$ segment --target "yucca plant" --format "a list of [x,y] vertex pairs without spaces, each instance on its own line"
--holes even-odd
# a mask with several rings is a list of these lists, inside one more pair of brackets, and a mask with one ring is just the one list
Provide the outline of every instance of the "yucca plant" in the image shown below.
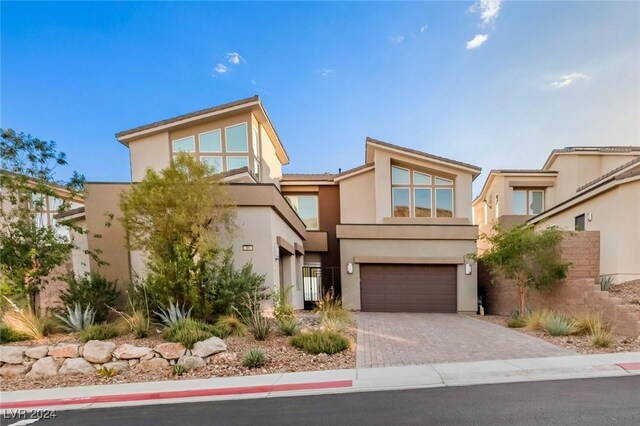
[[67,307],[67,316],[55,315],[59,320],[63,322],[63,326],[67,331],[76,332],[80,332],[94,323],[95,317],[95,310],[88,305],[83,312],[80,304],[76,303],[73,310],[69,307]]
[[177,303],[170,302],[169,306],[166,310],[162,308],[159,308],[159,311],[154,311],[154,312],[166,326],[170,326],[175,325],[179,321],[185,319],[190,319],[191,315],[192,308],[185,310],[184,304],[181,306]]
[[264,365],[266,361],[266,356],[263,350],[259,348],[250,348],[244,355],[242,361],[243,365],[251,369],[260,367]]
[[5,296],[2,297],[10,304],[11,308],[6,309],[2,314],[2,320],[5,325],[15,332],[21,334],[25,335],[32,339],[39,339],[43,338],[45,334],[46,324],[45,320],[41,317],[33,313],[29,309],[25,310],[18,307],[12,300]]
[[572,320],[563,315],[555,314],[550,314],[543,319],[541,323],[542,328],[552,336],[565,336],[577,333],[577,330]]
[[173,375],[180,376],[184,374],[187,370],[187,368],[182,364],[177,364],[173,365],[172,371]]

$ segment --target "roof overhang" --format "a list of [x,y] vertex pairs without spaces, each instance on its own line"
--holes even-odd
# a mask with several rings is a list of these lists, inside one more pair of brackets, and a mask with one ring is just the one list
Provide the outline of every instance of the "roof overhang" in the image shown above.
[[[553,179],[557,177],[558,173],[557,171],[544,170],[536,171],[518,171],[514,170],[510,171],[491,170],[488,175],[478,196],[472,201],[472,205],[474,205],[481,201],[486,197],[486,193],[491,183],[497,175],[508,177],[523,177],[538,178],[542,177],[546,179]],[[552,186],[546,181],[541,181],[541,186]]]

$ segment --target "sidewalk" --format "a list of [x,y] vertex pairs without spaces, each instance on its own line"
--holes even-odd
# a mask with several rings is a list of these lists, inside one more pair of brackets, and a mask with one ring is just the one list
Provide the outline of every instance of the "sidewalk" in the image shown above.
[[162,404],[248,398],[259,398],[416,388],[455,386],[517,382],[640,375],[640,352],[627,353],[586,355],[423,365],[402,367],[370,368],[218,378],[194,380],[154,382],[23,391],[3,392],[0,397],[0,410],[34,409],[65,410],[103,407]]

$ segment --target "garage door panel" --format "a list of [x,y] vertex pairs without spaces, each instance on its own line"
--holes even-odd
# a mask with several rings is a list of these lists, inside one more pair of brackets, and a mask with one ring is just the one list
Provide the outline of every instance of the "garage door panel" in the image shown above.
[[366,311],[393,312],[456,312],[457,308],[456,287],[456,265],[392,265],[364,264],[360,266],[361,288],[361,310]]

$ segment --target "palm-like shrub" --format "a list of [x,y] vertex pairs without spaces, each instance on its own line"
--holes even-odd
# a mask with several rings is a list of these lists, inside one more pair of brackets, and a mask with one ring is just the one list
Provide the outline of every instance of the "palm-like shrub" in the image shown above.
[[180,306],[176,301],[176,303],[170,302],[169,308],[164,309],[160,307],[158,311],[154,311],[154,312],[166,326],[170,326],[174,325],[179,321],[185,319],[190,319],[191,315],[192,307],[185,311],[185,305]]
[[56,317],[63,322],[63,326],[67,331],[76,332],[80,332],[95,322],[95,311],[91,306],[87,306],[83,312],[81,305],[77,303],[72,311],[71,307],[67,307],[67,315],[64,316],[56,314]]
[[293,346],[303,350],[308,353],[316,355],[317,354],[324,353],[330,355],[337,353],[350,348],[351,342],[345,337],[338,333],[329,331],[320,331],[316,330],[311,332],[298,334],[290,339],[290,344]]

